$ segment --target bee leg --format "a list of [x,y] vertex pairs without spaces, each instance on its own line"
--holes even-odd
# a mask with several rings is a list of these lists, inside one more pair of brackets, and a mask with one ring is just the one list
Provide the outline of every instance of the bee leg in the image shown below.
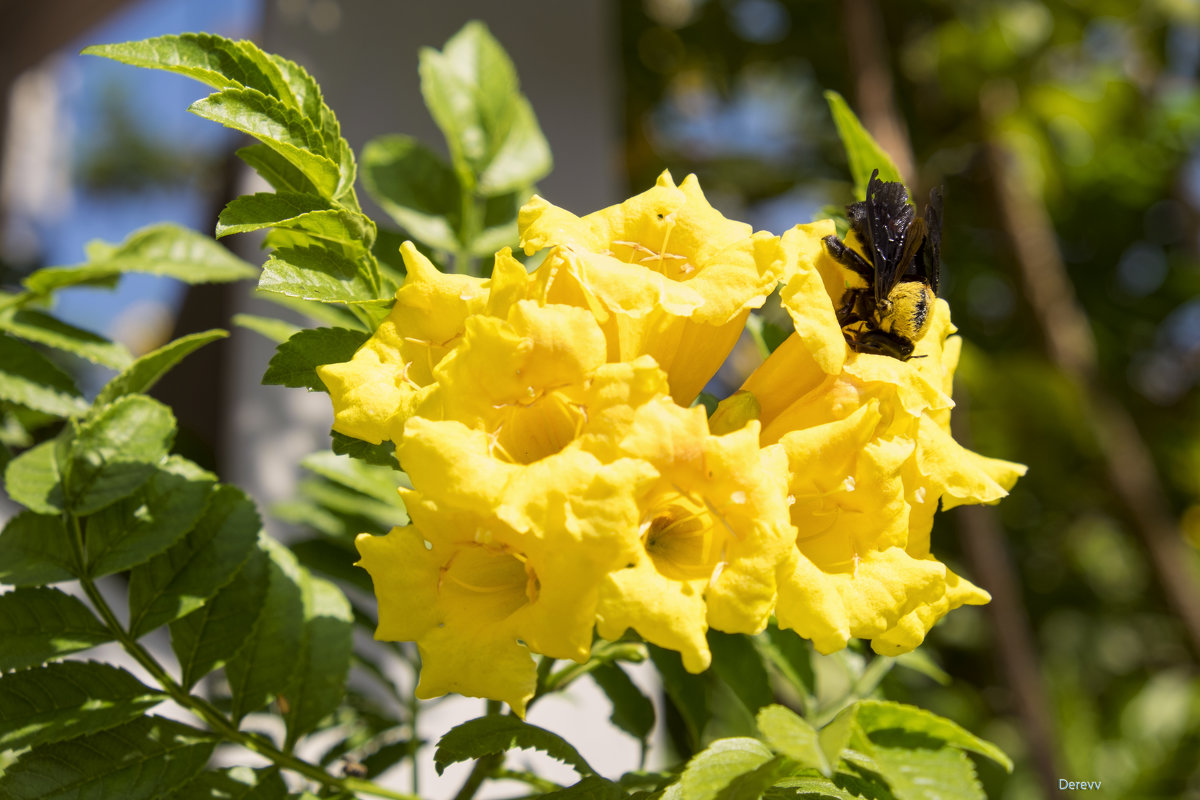
[[831,256],[841,264],[857,274],[870,285],[875,277],[875,270],[873,265],[835,236],[830,235],[823,238],[824,243]]

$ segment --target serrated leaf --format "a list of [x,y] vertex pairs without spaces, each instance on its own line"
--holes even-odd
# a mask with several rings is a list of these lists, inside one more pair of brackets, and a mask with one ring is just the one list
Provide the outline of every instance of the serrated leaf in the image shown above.
[[451,764],[506,752],[513,749],[536,749],[575,768],[580,775],[596,774],[576,749],[558,735],[544,729],[524,722],[513,716],[490,715],[468,721],[453,728],[439,740],[434,759],[436,769],[439,775]]
[[86,412],[88,405],[70,377],[45,357],[29,346],[6,334],[0,334],[0,400],[18,404],[59,417],[66,417]]
[[95,401],[97,407],[107,404],[127,395],[146,392],[155,385],[162,376],[193,351],[206,344],[229,336],[226,331],[219,329],[212,330],[186,335],[140,357],[102,388]]
[[327,200],[315,195],[280,192],[243,195],[230,202],[220,214],[216,231],[217,237],[275,227],[302,231],[312,238],[341,246],[346,255],[360,255],[370,249],[375,237],[375,224],[362,214],[348,209],[333,207]]
[[297,672],[286,694],[288,710],[285,716],[288,743],[294,743],[303,735],[314,730],[323,718],[335,711],[344,698],[347,674],[350,666],[352,650],[353,616],[349,602],[343,592],[335,585],[304,570],[301,574],[305,618],[302,650],[298,654]]
[[678,780],[670,785],[663,794],[663,800],[715,800],[723,789],[740,776],[755,770],[772,760],[773,756],[769,749],[758,740],[743,737],[718,740],[689,760]]
[[57,514],[62,512],[64,505],[57,455],[57,441],[51,440],[33,447],[10,461],[5,468],[5,489],[11,499],[40,514]]
[[278,192],[292,192],[308,195],[316,195],[319,191],[308,177],[284,157],[264,144],[257,143],[236,150],[236,155],[252,168]]
[[22,339],[58,349],[100,365],[118,369],[125,368],[134,358],[126,347],[96,334],[71,325],[43,312],[33,309],[8,309],[0,313],[0,329]]
[[598,776],[591,775],[583,777],[577,784],[543,794],[537,796],[551,800],[623,800],[627,796],[621,785]]
[[56,589],[39,587],[35,588],[19,588],[0,595],[0,641],[4,641],[4,647],[0,648],[0,671],[36,666],[63,655],[84,650],[111,640],[113,636],[81,601]]
[[749,637],[738,634],[728,634],[710,629],[707,636],[712,656],[712,667],[716,673],[729,687],[752,715],[760,709],[770,704],[774,699],[770,687],[769,678],[762,660]]
[[262,612],[269,579],[269,559],[264,551],[255,548],[232,581],[217,592],[212,599],[191,613],[170,624],[171,645],[180,665],[181,685],[188,690],[204,676],[223,665],[238,652],[254,629]]
[[375,277],[362,268],[362,264],[322,248],[312,247],[278,247],[264,266],[258,289],[262,292],[275,293],[303,299],[331,303],[366,303],[389,298],[390,294],[381,294],[375,282]]
[[406,231],[415,239],[431,247],[449,251],[455,251],[459,245],[456,232],[461,220],[461,201],[458,180],[453,170],[436,154],[413,137],[401,135],[389,135],[370,140],[362,152],[363,183],[371,197]]
[[77,515],[87,515],[132,494],[155,474],[174,440],[176,420],[168,407],[144,395],[130,395],[92,411],[92,416],[81,425],[70,422],[73,435],[64,448],[60,442],[58,460],[66,507]]
[[164,693],[147,687],[123,669],[98,662],[61,662],[0,676],[0,750],[19,749],[77,737],[116,726],[138,717],[165,699]]
[[93,578],[122,571],[143,563],[167,549],[194,527],[207,504],[217,476],[178,456],[169,456],[138,492],[99,511],[86,519],[87,572]]
[[320,196],[332,199],[337,192],[340,177],[338,163],[330,157],[327,143],[319,130],[296,110],[277,99],[252,88],[227,88],[193,103],[188,110],[196,115],[250,135],[269,147],[293,165],[310,180]]
[[805,766],[816,768],[827,777],[832,775],[832,766],[821,747],[817,731],[805,720],[784,706],[772,704],[761,709],[756,716],[756,722],[767,744],[774,750]]
[[129,583],[130,631],[137,638],[159,626],[185,616],[199,608],[232,580],[251,554],[262,524],[253,502],[234,486],[221,485],[212,494],[204,515],[197,525],[180,541],[165,552],[132,570]]
[[687,730],[690,746],[695,750],[699,749],[707,725],[712,715],[709,705],[707,688],[702,677],[687,672],[684,668],[679,654],[653,645],[648,645],[648,652],[662,678],[665,692],[680,713]]
[[895,163],[867,131],[841,95],[828,89],[824,94],[847,157],[854,186],[855,197],[864,197],[871,174],[875,169],[879,170],[879,178],[884,181],[903,182]]
[[204,732],[163,718],[150,716],[136,719],[120,726],[71,740],[41,746],[22,755],[0,778],[0,796],[14,800],[150,800],[168,793],[185,782],[204,767],[217,741]]
[[39,514],[26,510],[8,520],[0,534],[0,583],[15,586],[33,586],[70,580],[78,576],[83,571],[75,561],[73,546],[61,515]]
[[875,744],[871,754],[880,775],[887,783],[896,800],[987,800],[972,763],[962,751],[948,747],[933,749],[922,747],[918,742],[929,740],[923,735],[898,732]]
[[738,776],[731,781],[717,793],[716,800],[759,800],[763,795],[764,791],[776,783],[781,776],[787,774],[789,768],[787,760],[781,756],[777,756],[753,769]]
[[269,554],[267,592],[255,629],[243,648],[225,666],[231,693],[231,717],[236,720],[264,706],[275,696],[285,691],[297,668],[295,656],[302,644],[304,610],[301,586],[301,568],[293,555],[284,547],[264,535],[260,540],[260,547]]
[[277,768],[252,769],[243,766],[224,769],[204,771],[170,796],[170,800],[283,800],[289,796],[287,786]]
[[244,314],[236,314],[231,318],[234,324],[256,332],[276,344],[281,344],[303,328],[291,323],[279,319],[257,315]]
[[254,277],[258,271],[209,237],[170,223],[160,223],[136,231],[118,246],[97,240],[88,244],[88,261],[82,265],[61,267],[47,267],[36,271],[24,280],[23,285],[33,293],[47,293],[63,287],[111,279],[125,272],[134,272],[168,276],[189,284],[235,281]]
[[873,740],[875,734],[895,730],[926,736],[957,748],[974,752],[993,760],[1011,772],[1013,762],[999,747],[976,736],[950,720],[913,706],[892,702],[871,700],[858,702],[855,707],[855,718],[858,726]]
[[295,388],[307,388],[313,391],[328,391],[315,372],[318,366],[349,361],[354,354],[369,337],[365,332],[339,328],[316,328],[302,330],[278,347],[262,379],[262,383],[268,385],[280,385]]
[[395,471],[400,471],[400,466],[395,454],[395,447],[393,442],[384,442],[380,444],[374,444],[350,437],[337,431],[330,431],[332,453],[339,455],[345,455],[372,465],[387,467]]
[[591,671],[591,676],[609,699],[612,706],[611,720],[615,726],[644,742],[654,729],[656,714],[653,704],[633,682],[621,667],[614,663],[600,664]]

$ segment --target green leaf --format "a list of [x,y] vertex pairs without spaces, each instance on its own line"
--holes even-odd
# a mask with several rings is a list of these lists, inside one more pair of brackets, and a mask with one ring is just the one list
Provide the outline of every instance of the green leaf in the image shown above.
[[371,197],[406,231],[415,239],[431,247],[454,252],[459,246],[456,231],[461,223],[460,190],[455,173],[439,156],[411,136],[389,135],[370,140],[362,152],[363,183]]
[[772,703],[774,699],[766,669],[751,639],[745,635],[724,633],[710,629],[707,636],[712,656],[712,666],[717,675],[727,684],[752,715],[760,709]]
[[0,583],[16,586],[34,586],[74,579],[82,571],[76,562],[70,536],[60,515],[38,514],[27,510],[10,519],[0,533]]
[[552,160],[550,149],[537,121],[533,108],[525,97],[517,97],[514,101],[513,116],[506,134],[499,148],[480,177],[478,189],[482,195],[493,196],[525,189],[551,172]]
[[335,711],[344,699],[347,675],[350,666],[352,650],[353,616],[349,602],[343,592],[333,583],[311,575],[305,569],[302,582],[305,622],[302,648],[297,657],[297,672],[287,692],[288,710],[285,716],[288,744],[294,743],[304,734],[316,729],[322,719]]
[[949,747],[932,749],[921,745],[929,738],[912,732],[893,731],[887,736],[874,739],[871,754],[880,776],[885,780],[897,800],[987,800],[977,777],[973,764],[963,752]]
[[600,664],[589,673],[612,703],[611,719],[614,725],[644,742],[653,731],[656,719],[656,714],[653,704],[633,682],[622,668],[614,663]]
[[838,713],[833,720],[819,730],[819,743],[822,751],[830,764],[836,765],[841,759],[856,732],[856,725],[855,721],[856,707],[851,705]]
[[122,571],[143,563],[175,544],[177,540],[194,527],[204,511],[217,477],[180,456],[168,456],[138,492],[99,511],[86,519],[87,572],[93,578]]
[[308,177],[284,157],[264,144],[257,143],[237,150],[236,155],[252,168],[278,192],[292,192],[308,195],[316,195],[319,191]]
[[325,538],[313,538],[291,544],[290,548],[301,564],[311,571],[318,572],[332,579],[355,587],[368,596],[373,594],[371,581],[367,571],[354,563],[360,559],[351,543],[337,544]]
[[339,328],[316,328],[301,330],[278,347],[262,379],[262,383],[268,385],[280,385],[295,388],[307,388],[313,391],[328,391],[315,371],[318,366],[349,361],[355,353],[369,337],[365,332]]
[[116,726],[143,715],[145,711],[161,702],[165,695],[144,685],[125,670],[106,664],[94,662],[62,662],[0,676],[0,750],[18,749],[77,737]]
[[300,463],[304,468],[344,487],[382,502],[387,508],[379,509],[380,513],[390,514],[393,520],[395,510],[404,511],[405,506],[397,491],[398,486],[411,487],[406,476],[397,476],[395,470],[368,465],[349,457],[322,450],[305,457]]
[[690,760],[677,781],[669,786],[663,795],[663,800],[715,800],[723,789],[740,776],[755,770],[772,760],[773,756],[769,749],[759,741],[744,737],[717,740]]
[[542,794],[537,796],[553,800],[623,800],[628,796],[621,785],[598,776],[588,775],[572,786]]
[[178,787],[204,767],[216,742],[202,731],[162,718],[148,715],[120,726],[71,740],[41,746],[22,755],[0,778],[0,797],[16,800],[149,800],[160,797]]
[[5,468],[5,489],[11,499],[40,514],[58,514],[62,512],[64,505],[57,455],[57,441],[51,440],[33,447],[10,461]]
[[830,777],[833,772],[832,765],[820,745],[817,731],[805,720],[784,706],[772,704],[761,709],[756,718],[757,724],[766,742],[773,750],[786,756],[802,765],[818,769],[825,777]]
[[684,668],[679,654],[653,645],[648,645],[648,652],[662,678],[665,692],[679,712],[686,726],[690,746],[694,750],[698,750],[703,739],[705,729],[711,717],[706,684],[702,677],[687,672]]
[[558,735],[539,727],[528,724],[512,716],[490,715],[471,720],[453,728],[439,740],[434,758],[436,770],[441,775],[449,764],[481,758],[488,755],[504,753],[512,749],[536,749],[571,766],[583,776],[596,773],[573,747]]
[[376,277],[360,267],[360,263],[319,247],[279,247],[264,265],[258,291],[281,294],[302,299],[331,303],[360,303],[373,302],[391,297],[382,297],[375,281]]
[[225,330],[213,329],[207,331],[186,335],[140,357],[102,388],[95,401],[95,406],[100,407],[127,395],[149,391],[163,375],[193,351],[206,344],[229,336]]
[[74,436],[65,447],[65,457],[61,445],[58,458],[66,506],[77,515],[87,515],[132,494],[155,474],[173,442],[176,420],[168,407],[144,395],[130,395],[92,411],[93,415],[80,426],[71,421]]
[[314,239],[340,245],[347,256],[358,256],[368,251],[375,239],[375,227],[373,222],[361,213],[342,208],[335,208],[327,201],[316,195],[282,192],[243,195],[230,202],[220,214],[216,231],[217,237],[275,227],[302,231]]
[[68,324],[50,315],[34,309],[8,309],[0,313],[0,329],[20,338],[65,351],[100,365],[117,369],[126,367],[134,359],[126,347],[93,333]]
[[1013,767],[1011,759],[995,745],[972,734],[950,720],[916,707],[887,701],[861,701],[855,705],[857,725],[870,737],[887,731],[898,730],[933,738],[953,747],[971,751],[990,759],[1011,772]]
[[297,669],[296,655],[302,645],[304,618],[303,594],[301,589],[302,569],[293,555],[284,547],[269,537],[261,536],[259,545],[269,554],[267,592],[254,632],[234,657],[230,659],[225,668],[232,696],[231,714],[235,721],[264,706],[275,696],[285,691]]
[[0,400],[18,404],[59,417],[66,417],[86,412],[88,405],[70,377],[45,357],[29,346],[7,335],[0,334]]
[[351,437],[336,431],[330,431],[332,453],[339,455],[346,455],[354,459],[376,466],[384,466],[396,471],[400,471],[400,466],[395,454],[395,445],[391,441],[374,444]]
[[209,237],[170,223],[160,223],[136,231],[118,246],[97,240],[88,244],[88,262],[76,266],[43,268],[30,275],[22,284],[34,293],[46,293],[68,286],[93,283],[113,278],[125,272],[137,272],[171,277],[189,284],[235,281],[254,277],[258,271]]
[[716,794],[716,800],[760,800],[765,790],[776,784],[780,777],[789,773],[790,768],[787,759],[780,755],[736,777]]
[[37,588],[18,588],[0,595],[0,640],[5,644],[0,649],[0,671],[36,666],[63,655],[84,650],[111,640],[113,636],[81,601],[56,589],[41,587]]
[[289,796],[287,787],[277,768],[252,769],[243,766],[217,770],[206,770],[170,796],[170,800],[284,800]]
[[881,180],[899,182],[903,181],[894,162],[866,130],[840,94],[828,89],[824,94],[846,154],[854,186],[855,197],[865,197],[866,189],[872,172],[877,169]]
[[308,480],[301,483],[300,489],[305,498],[315,502],[321,507],[349,519],[354,526],[372,525],[384,532],[396,526],[408,523],[407,511],[397,496],[381,500],[368,496],[359,491],[345,488],[328,482]]
[[303,329],[292,323],[279,319],[250,314],[236,314],[231,318],[235,324],[258,333],[276,344],[282,343]]
[[251,554],[261,525],[255,505],[241,490],[223,484],[213,492],[203,518],[184,538],[165,552],[132,571],[129,584],[130,632],[138,638],[158,626],[183,617],[199,608],[232,580]]
[[337,192],[340,176],[338,163],[330,155],[325,139],[309,120],[280,100],[250,88],[229,88],[217,92],[193,103],[188,110],[197,115],[252,136],[269,147],[297,168],[313,185],[319,195],[326,198],[333,198]]
[[316,323],[320,323],[331,327],[340,327],[365,331],[369,334],[375,330],[376,325],[369,325],[355,313],[368,306],[360,306],[353,309],[345,306],[334,305],[308,300],[268,291],[263,291],[256,289],[255,293],[258,297],[296,312]]
[[269,576],[269,558],[263,550],[255,548],[234,579],[220,590],[212,599],[191,613],[170,624],[171,645],[180,665],[181,685],[188,690],[204,676],[223,665],[238,652],[252,632],[260,617],[267,592]]
[[754,638],[755,644],[788,683],[808,702],[816,696],[815,679],[813,671],[811,645],[793,631],[780,629],[773,622],[764,634]]

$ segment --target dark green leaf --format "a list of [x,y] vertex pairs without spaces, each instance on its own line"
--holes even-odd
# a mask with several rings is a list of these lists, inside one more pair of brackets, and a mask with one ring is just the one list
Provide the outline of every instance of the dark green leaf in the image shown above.
[[269,576],[269,559],[264,551],[255,548],[234,579],[199,609],[170,624],[171,646],[180,664],[181,684],[187,690],[204,676],[223,665],[238,652],[254,629],[259,619],[267,592]]
[[10,519],[0,533],[0,583],[16,586],[33,586],[70,580],[82,572],[75,559],[75,551],[61,515],[38,514],[27,510]]
[[130,395],[92,411],[92,416],[79,426],[71,422],[74,435],[65,448],[65,458],[60,444],[58,459],[66,506],[77,515],[87,515],[132,494],[158,471],[158,465],[166,455],[174,439],[176,420],[168,407],[144,395]]
[[34,309],[8,309],[0,313],[0,329],[8,332],[17,337],[65,351],[100,365],[120,370],[134,360],[127,348],[93,333],[65,323],[52,316]]
[[452,252],[459,247],[456,233],[461,217],[460,189],[454,171],[432,151],[412,137],[400,135],[388,135],[367,142],[362,154],[363,182],[369,193],[392,218],[415,239],[432,247]]
[[845,149],[854,186],[855,198],[865,197],[867,184],[873,171],[879,170],[879,178],[884,181],[903,182],[894,162],[866,130],[840,94],[831,90],[824,93],[840,138]]
[[740,776],[757,769],[772,760],[773,755],[767,747],[755,739],[740,737],[717,740],[690,760],[677,781],[669,786],[663,795],[663,800],[715,800],[723,789]]
[[287,693],[288,710],[284,717],[288,728],[288,743],[294,743],[301,736],[315,729],[322,719],[336,710],[344,698],[347,674],[350,666],[352,647],[353,617],[348,599],[336,585],[303,571],[302,585],[305,621],[302,647],[297,658],[297,672]]
[[617,663],[607,663],[595,667],[590,674],[609,699],[612,705],[611,719],[614,725],[644,742],[653,730],[656,719],[653,703],[641,691]]
[[228,336],[226,330],[214,329],[181,337],[140,357],[102,388],[95,401],[97,407],[107,404],[126,395],[147,392],[167,372],[193,351],[206,344]]
[[855,707],[857,724],[870,737],[882,732],[898,730],[933,738],[944,744],[977,753],[992,760],[1011,772],[1013,764],[1006,754],[996,746],[970,733],[952,721],[916,707],[893,702],[879,701],[860,701]]
[[91,242],[88,247],[89,259],[85,264],[67,267],[47,267],[34,272],[22,283],[31,291],[44,294],[66,286],[93,283],[113,278],[127,271],[168,276],[190,284],[233,281],[255,277],[258,271],[209,237],[170,223],[162,223],[137,230],[118,246],[103,242]]
[[320,573],[339,582],[354,586],[367,595],[372,595],[372,586],[368,573],[363,569],[355,565],[359,557],[350,543],[338,544],[323,538],[315,538],[293,543],[290,548],[301,564],[311,571]]
[[44,588],[19,588],[0,595],[0,640],[5,644],[0,649],[0,671],[36,666],[63,655],[87,649],[113,639],[112,635],[81,601],[56,589]]
[[128,569],[144,562],[175,544],[178,539],[194,527],[206,506],[217,476],[178,456],[170,456],[154,472],[149,480],[133,495],[106,507],[85,520],[88,575],[99,577]]
[[327,391],[315,371],[318,366],[349,361],[361,345],[369,338],[366,333],[342,328],[316,328],[299,331],[286,342],[280,345],[270,362],[262,380],[266,385],[281,385],[294,388],[307,388],[314,391]]
[[780,629],[773,622],[763,635],[755,637],[755,644],[769,661],[804,699],[812,699],[815,695],[815,681],[812,665],[812,652],[810,644],[793,631]]
[[208,770],[197,776],[178,791],[170,796],[170,800],[283,800],[289,796],[287,787],[277,768],[253,769],[243,766],[217,770]]
[[400,471],[400,466],[395,454],[395,447],[393,442],[384,442],[380,444],[374,444],[350,437],[337,431],[330,431],[332,452],[339,455],[346,455],[369,464],[388,467],[393,470]]
[[648,645],[649,654],[663,680],[663,687],[668,697],[679,712],[685,724],[690,745],[694,750],[698,750],[711,715],[706,684],[702,677],[687,672],[684,668],[679,654],[653,645]]
[[521,721],[513,716],[489,715],[463,723],[450,730],[439,740],[435,754],[435,767],[440,775],[450,764],[481,758],[488,755],[504,753],[512,749],[536,749],[575,768],[582,776],[596,773],[574,748],[557,734]]
[[621,800],[627,796],[621,785],[595,775],[584,776],[578,783],[569,787],[539,795],[539,797],[555,800]]
[[216,742],[202,731],[159,717],[150,716],[137,719],[120,726],[75,739],[41,746],[24,754],[0,778],[0,797],[15,800],[153,800],[177,788],[204,767]]
[[0,676],[0,750],[17,749],[73,738],[116,726],[143,715],[145,711],[161,702],[165,695],[144,685],[125,670],[107,664],[92,662],[62,662]]
[[18,404],[59,417],[65,417],[86,412],[88,405],[68,375],[31,347],[5,334],[0,333],[0,400]]
[[5,489],[11,499],[40,514],[58,514],[64,509],[64,503],[57,456],[57,441],[51,440],[42,443],[11,460],[5,468]]
[[756,721],[766,743],[774,750],[805,766],[816,768],[827,777],[832,775],[832,766],[820,744],[817,731],[805,720],[784,706],[771,704],[761,709],[757,715]]
[[716,673],[733,691],[752,715],[765,706],[773,702],[768,675],[762,661],[751,639],[747,636],[710,630],[707,635],[712,657],[712,667]]
[[268,537],[260,537],[260,545],[269,555],[267,594],[253,634],[225,667],[232,696],[231,715],[237,721],[248,713],[263,707],[275,696],[285,691],[297,669],[296,655],[302,646],[304,619],[303,593],[301,589],[302,571],[294,556],[284,547]]
[[321,248],[313,247],[279,247],[264,266],[258,290],[321,302],[362,303],[391,298],[389,293],[384,295],[377,289],[376,277],[363,268],[362,264]]
[[212,495],[203,518],[182,540],[165,552],[132,571],[129,585],[130,633],[138,637],[161,625],[186,616],[199,608],[232,580],[251,554],[261,525],[257,511],[252,501],[234,487],[222,484]]

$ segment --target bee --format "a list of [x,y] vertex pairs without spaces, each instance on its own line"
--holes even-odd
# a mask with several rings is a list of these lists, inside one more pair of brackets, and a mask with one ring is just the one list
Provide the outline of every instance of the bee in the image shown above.
[[943,210],[941,188],[932,190],[922,218],[917,216],[902,182],[881,181],[876,169],[869,180],[865,199],[847,206],[847,220],[871,260],[865,258],[836,236],[826,236],[823,241],[831,256],[864,282],[864,286],[848,286],[835,313],[846,340],[856,352],[884,355],[903,360],[911,359],[915,346],[929,328],[940,277],[940,246]]

